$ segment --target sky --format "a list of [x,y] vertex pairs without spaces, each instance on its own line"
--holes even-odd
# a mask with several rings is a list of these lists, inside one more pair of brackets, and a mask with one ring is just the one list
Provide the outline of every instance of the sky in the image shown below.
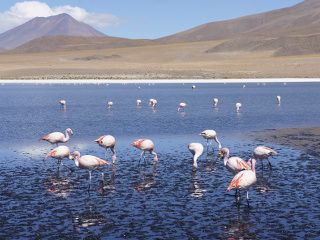
[[206,23],[215,21],[224,20],[290,6],[301,2],[304,0],[80,0],[50,0],[34,1],[0,0],[0,33],[19,25],[35,17],[40,16],[44,17],[65,12],[71,15],[78,20],[87,23],[103,33],[112,36],[130,38],[141,38],[154,39],[172,34]]

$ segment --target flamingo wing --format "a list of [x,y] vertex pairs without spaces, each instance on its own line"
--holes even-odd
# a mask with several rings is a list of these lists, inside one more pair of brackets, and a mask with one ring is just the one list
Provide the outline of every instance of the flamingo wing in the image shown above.
[[236,174],[230,183],[227,189],[227,191],[229,191],[234,188],[239,188],[241,187],[239,183],[240,183],[242,176],[243,178],[244,172],[238,172],[240,173]]
[[245,161],[239,158],[237,160],[237,166],[239,170],[250,170],[251,168]]

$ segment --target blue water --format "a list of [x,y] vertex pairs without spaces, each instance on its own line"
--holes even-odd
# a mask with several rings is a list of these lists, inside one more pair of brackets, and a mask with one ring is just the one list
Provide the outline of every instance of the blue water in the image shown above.
[[[245,89],[241,84],[198,84],[194,91],[189,84],[158,84],[154,85],[122,84],[105,85],[0,85],[0,170],[1,239],[77,239],[81,238],[96,239],[299,239],[319,239],[320,233],[319,184],[320,174],[319,159],[305,154],[298,150],[265,142],[257,142],[247,136],[254,132],[274,128],[319,126],[320,84],[247,84]],[[215,129],[223,145],[231,148],[231,153],[248,159],[253,148],[259,144],[269,145],[279,151],[279,156],[272,159],[273,171],[263,170],[258,163],[258,182],[250,192],[250,208],[244,202],[239,206],[235,205],[234,192],[226,193],[225,190],[232,177],[225,169],[221,161],[216,161],[216,155],[203,155],[198,162],[200,168],[192,173],[192,158],[186,146],[191,142],[205,142],[198,134],[205,129]],[[53,131],[63,131],[70,126],[75,134],[66,145],[85,154],[91,154],[104,158],[106,152],[92,141],[103,134],[111,134],[116,137],[118,158],[115,166],[105,167],[105,181],[103,185],[99,171],[94,173],[91,193],[87,193],[87,172],[76,168],[72,160],[66,160],[65,165],[74,169],[72,173],[63,168],[58,173],[56,162],[51,159],[43,163],[43,157],[52,147],[49,143],[37,141],[41,136]],[[135,138],[149,138],[154,141],[159,155],[159,163],[155,166],[151,165],[151,156],[147,165],[138,165],[140,152],[129,145]],[[159,102],[155,111],[147,105],[148,98],[156,98]],[[184,112],[177,113],[177,105],[184,100],[188,105]],[[63,98],[67,100],[67,109],[62,109],[56,101]],[[212,108],[213,97],[219,97],[219,108]],[[235,112],[235,102],[241,102],[243,106],[240,113]],[[144,102],[141,108],[134,106],[138,97]],[[280,106],[276,104],[275,95],[281,95],[282,101]],[[112,111],[106,108],[107,101],[114,101]],[[110,161],[110,153],[106,156]]]

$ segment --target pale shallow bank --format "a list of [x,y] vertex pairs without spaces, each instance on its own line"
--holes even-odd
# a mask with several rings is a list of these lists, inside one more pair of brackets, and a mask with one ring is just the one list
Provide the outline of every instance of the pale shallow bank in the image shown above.
[[292,128],[276,129],[272,129],[266,130],[262,132],[258,132],[257,134],[252,134],[252,137],[257,140],[263,142],[271,142],[276,144],[283,145],[298,149],[304,152],[313,156],[320,157],[320,127],[308,127],[306,128]]
[[130,83],[145,84],[152,83],[150,84],[157,83],[162,83],[166,84],[171,83],[183,83],[187,84],[206,83],[311,83],[320,82],[320,78],[268,78],[264,79],[264,78],[259,79],[255,78],[253,79],[157,79],[122,79],[124,80],[119,79],[115,80],[116,79],[43,79],[39,79],[19,80],[21,79],[13,80],[0,80],[0,84],[105,84],[118,83],[125,84]]

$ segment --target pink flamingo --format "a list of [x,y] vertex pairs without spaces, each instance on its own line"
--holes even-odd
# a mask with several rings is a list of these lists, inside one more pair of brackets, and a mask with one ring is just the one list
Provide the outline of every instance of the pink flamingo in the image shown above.
[[185,102],[181,102],[178,107],[177,111],[179,112],[180,110],[184,110],[187,105]]
[[115,138],[111,135],[104,135],[95,140],[95,142],[99,144],[99,146],[100,146],[106,149],[107,152],[107,149],[110,149],[112,153],[112,163],[114,164],[116,160],[116,156],[115,147],[116,142]]
[[272,156],[278,155],[277,154],[277,152],[271,148],[269,147],[263,146],[259,146],[255,148],[253,152],[253,157],[258,160],[261,160],[262,164],[262,168],[263,166],[263,159],[267,159],[268,163],[270,168],[272,168],[272,166],[268,158]]
[[215,140],[218,144],[218,148],[221,149],[222,147],[220,141],[218,139],[216,131],[211,129],[206,130],[202,131],[199,135],[203,137],[203,138],[207,140],[207,153],[208,151],[209,145],[212,144],[212,140]]
[[149,105],[153,108],[155,108],[157,104],[157,100],[155,99],[150,99],[149,101]]
[[111,101],[110,101],[106,104],[108,105],[108,109],[111,110],[113,106],[113,102]]
[[[69,148],[66,146],[59,146],[48,152],[45,158],[45,160],[51,157],[52,158],[54,158],[58,160],[58,170],[59,170],[61,165],[65,166],[62,164],[62,160],[66,158],[72,159],[72,157]],[[71,170],[70,168],[69,170]]]
[[65,136],[63,133],[59,132],[53,132],[46,135],[41,138],[41,140],[43,140],[47,141],[52,144],[56,144],[58,147],[58,143],[65,143],[70,139],[70,135],[73,135],[73,132],[71,128],[67,128],[65,131]]
[[243,105],[239,102],[237,102],[236,105],[236,112],[239,113],[242,106]]
[[92,171],[96,169],[101,166],[107,165],[111,164],[109,162],[103,159],[101,159],[95,156],[89,155],[87,155],[81,156],[79,151],[74,151],[72,154],[76,166],[82,169],[84,169],[88,170],[89,174],[89,191],[90,189],[91,182],[92,176]]
[[219,99],[217,98],[215,98],[213,99],[214,107],[217,107],[218,105]]
[[193,154],[193,166],[195,170],[198,166],[197,162],[198,158],[202,155],[204,148],[202,144],[200,143],[190,143],[188,146],[189,151]]
[[66,100],[62,99],[57,102],[59,102],[61,106],[66,106]]
[[220,156],[224,158],[224,164],[227,169],[233,174],[237,174],[239,172],[243,170],[250,170],[251,168],[251,166],[245,161],[239,157],[230,157],[230,152],[228,148],[222,148],[219,153]]
[[251,169],[249,170],[244,170],[237,173],[232,180],[229,185],[227,189],[227,191],[231,191],[230,190],[235,188],[235,189],[239,190],[239,194],[237,197],[237,203],[241,202],[240,201],[240,190],[245,189],[246,189],[247,193],[246,197],[248,206],[249,204],[249,194],[247,189],[249,188],[256,183],[257,180],[256,175],[255,167],[256,161],[255,159],[250,159],[251,165]]
[[143,158],[146,164],[146,160],[144,156],[145,152],[150,152],[153,156],[154,154],[154,163],[158,162],[158,158],[157,154],[154,150],[154,143],[149,139],[138,139],[133,141],[132,146],[133,146],[141,150],[142,150],[141,156],[140,157],[139,162],[140,164],[140,160]]

